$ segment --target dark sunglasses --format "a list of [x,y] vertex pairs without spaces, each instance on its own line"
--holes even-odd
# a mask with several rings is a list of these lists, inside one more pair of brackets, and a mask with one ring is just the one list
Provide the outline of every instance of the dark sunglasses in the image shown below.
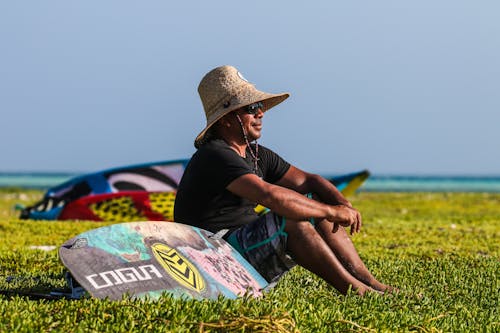
[[252,104],[251,104],[243,108],[248,114],[255,115],[258,111],[260,108],[262,111],[264,106],[262,102],[257,102]]

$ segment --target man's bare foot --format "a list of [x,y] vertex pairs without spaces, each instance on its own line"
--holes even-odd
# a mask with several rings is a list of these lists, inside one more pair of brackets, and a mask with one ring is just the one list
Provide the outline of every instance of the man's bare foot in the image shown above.
[[399,293],[400,290],[398,288],[388,285],[382,283],[377,281],[373,281],[373,282],[369,284],[372,288],[383,293],[387,294],[387,293],[391,294],[395,294]]
[[368,293],[376,293],[382,295],[385,293],[383,292],[370,287],[362,287],[360,288],[355,289],[355,291],[358,295],[362,297]]

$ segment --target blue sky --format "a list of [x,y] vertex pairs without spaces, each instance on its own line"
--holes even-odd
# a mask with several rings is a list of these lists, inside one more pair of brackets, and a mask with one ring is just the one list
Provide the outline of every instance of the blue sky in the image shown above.
[[194,152],[193,139],[206,124],[197,89],[201,77],[212,68],[226,64],[234,65],[259,89],[270,92],[291,92],[291,98],[266,114],[261,142],[301,169],[320,173],[340,173],[368,169],[375,174],[456,174],[500,175],[500,3],[496,1],[324,1],[293,3],[289,1],[200,1],[196,2],[164,1],[87,1],[4,1],[0,3],[0,171],[95,171],[116,166],[189,157]]

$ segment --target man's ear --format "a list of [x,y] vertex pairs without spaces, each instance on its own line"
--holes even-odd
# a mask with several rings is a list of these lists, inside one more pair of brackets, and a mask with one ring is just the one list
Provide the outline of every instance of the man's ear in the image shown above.
[[231,123],[228,118],[228,115],[226,115],[219,120],[221,126],[224,127],[228,128],[231,127]]

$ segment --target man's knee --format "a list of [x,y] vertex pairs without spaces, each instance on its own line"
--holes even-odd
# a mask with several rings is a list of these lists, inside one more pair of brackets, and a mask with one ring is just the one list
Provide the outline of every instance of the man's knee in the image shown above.
[[300,232],[304,233],[308,233],[315,232],[315,228],[313,223],[310,223],[312,222],[308,220],[300,221],[295,221],[287,220],[286,223],[284,231],[288,233],[288,234]]
[[[287,233],[299,231],[302,232],[316,232],[315,226],[323,221],[323,219],[316,219],[311,217],[307,220],[299,221],[290,220],[286,219],[285,231]],[[319,201],[321,202],[320,198],[316,194],[311,192],[304,195],[313,200]],[[327,222],[329,221],[324,220]]]

